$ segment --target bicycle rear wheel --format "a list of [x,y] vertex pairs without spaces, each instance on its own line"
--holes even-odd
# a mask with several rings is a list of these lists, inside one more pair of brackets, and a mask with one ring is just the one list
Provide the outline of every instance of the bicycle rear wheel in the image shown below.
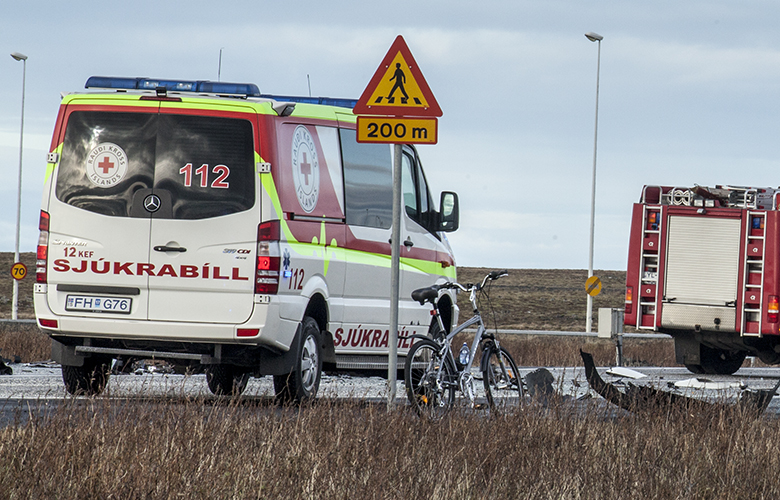
[[450,360],[439,355],[440,345],[430,340],[419,340],[412,347],[407,355],[404,370],[404,376],[407,396],[412,406],[418,414],[435,417],[446,413],[454,403],[456,384],[455,369]]
[[516,364],[510,354],[503,347],[499,348],[492,342],[485,347],[481,366],[483,370],[483,382],[488,405],[492,410],[496,409],[516,407],[520,405],[524,398],[524,388]]

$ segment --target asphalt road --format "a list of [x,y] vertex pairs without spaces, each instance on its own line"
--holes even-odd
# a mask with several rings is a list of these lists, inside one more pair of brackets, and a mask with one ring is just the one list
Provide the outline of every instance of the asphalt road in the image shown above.
[[[642,367],[634,370],[646,376],[638,379],[609,375],[609,368],[598,368],[603,380],[619,387],[627,381],[637,385],[649,385],[657,389],[718,402],[734,402],[744,390],[771,389],[780,379],[780,368],[742,368],[734,376],[695,376],[683,368]],[[31,416],[55,410],[63,401],[73,400],[64,389],[59,364],[33,363],[29,364],[10,364],[14,374],[0,376],[0,427],[25,422]],[[142,374],[112,375],[102,397],[139,401],[202,398],[212,398],[206,384],[205,375],[183,375],[146,372]],[[345,375],[331,376],[325,375],[321,382],[319,397],[357,400],[378,404],[387,403],[387,386],[385,378]],[[568,401],[576,402],[591,396],[595,399],[601,399],[589,387],[582,367],[548,368],[554,378],[553,389]],[[273,402],[273,382],[271,377],[251,378],[244,395],[246,399],[266,404]],[[398,381],[396,404],[406,405],[403,381]],[[767,414],[780,415],[780,397],[775,397],[767,410]],[[536,368],[522,368],[521,373],[525,381]],[[677,387],[685,384],[693,387]],[[86,402],[89,398],[77,398]]]

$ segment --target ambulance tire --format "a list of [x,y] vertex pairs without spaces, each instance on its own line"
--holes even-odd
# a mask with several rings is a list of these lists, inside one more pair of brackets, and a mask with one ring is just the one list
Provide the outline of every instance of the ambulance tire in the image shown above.
[[443,333],[437,321],[433,321],[429,328],[428,334],[432,339],[437,340],[443,337],[447,333],[445,332]]
[[217,396],[238,396],[242,394],[246,388],[251,374],[242,371],[231,365],[218,364],[216,365],[209,365],[205,368],[207,383],[210,391]]
[[702,345],[701,348],[701,365],[705,374],[731,375],[737,371],[742,365],[746,357],[747,353],[743,351],[738,351],[734,352],[720,349],[712,348]]
[[322,370],[321,333],[318,325],[313,318],[305,316],[301,324],[301,335],[294,367],[292,373],[274,376],[274,385],[277,401],[281,403],[286,403],[290,402],[298,404],[312,400],[316,397],[320,382]]
[[83,366],[76,366],[62,365],[62,373],[63,379],[67,392],[72,395],[91,396],[99,395],[105,388],[109,379],[110,369],[110,361],[89,359],[85,361]]

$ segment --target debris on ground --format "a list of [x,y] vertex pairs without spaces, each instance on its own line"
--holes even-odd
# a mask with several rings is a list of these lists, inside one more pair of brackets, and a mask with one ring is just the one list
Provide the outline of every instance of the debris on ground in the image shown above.
[[646,378],[647,376],[642,373],[632,369],[623,367],[614,367],[607,370],[606,373],[613,376],[626,378],[637,379]]
[[533,399],[545,399],[555,393],[553,386],[554,378],[550,371],[545,368],[539,368],[529,373],[524,377],[528,395]]
[[[588,382],[591,388],[609,402],[625,410],[634,412],[655,409],[685,408],[690,409],[716,406],[721,403],[712,403],[699,399],[659,390],[648,386],[638,386],[628,382],[624,391],[619,390],[616,385],[605,382],[598,373],[592,355],[580,350]],[[753,411],[758,416],[765,411],[780,386],[780,379],[774,387],[768,390],[746,390],[742,392],[737,405],[746,410]]]
[[692,378],[678,381],[669,384],[676,388],[682,388],[701,389],[708,390],[747,389],[747,386],[741,382],[731,382],[725,381],[717,382],[704,378]]

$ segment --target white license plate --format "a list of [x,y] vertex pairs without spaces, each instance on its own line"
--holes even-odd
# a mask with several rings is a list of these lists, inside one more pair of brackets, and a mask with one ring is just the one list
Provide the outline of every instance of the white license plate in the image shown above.
[[132,299],[130,298],[68,295],[65,309],[69,311],[80,311],[109,313],[130,314],[131,310]]

